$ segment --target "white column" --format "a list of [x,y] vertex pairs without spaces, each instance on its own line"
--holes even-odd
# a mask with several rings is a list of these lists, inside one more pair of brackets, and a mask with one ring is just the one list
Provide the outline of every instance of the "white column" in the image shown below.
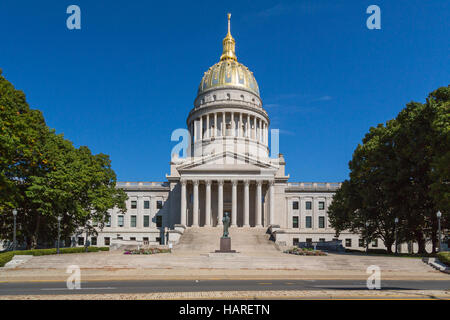
[[139,228],[143,228],[143,198],[142,196],[138,196],[137,204],[136,227]]
[[238,126],[239,124],[238,131],[238,136],[241,137],[243,136],[243,132],[241,131],[243,131],[242,126],[243,124],[242,113],[239,113],[239,122]]
[[312,219],[312,226],[311,224],[312,229],[316,229],[317,226],[316,221],[317,217],[316,208],[315,202],[316,204],[316,197],[312,197],[311,206],[311,217],[312,215],[311,221]]
[[232,219],[231,224],[232,226],[236,226],[237,224],[237,186],[238,182],[237,180],[233,180],[232,183]]
[[222,112],[222,136],[226,136],[226,125],[225,121],[226,115],[225,117],[225,112]]
[[155,198],[154,196],[150,196],[150,224],[151,228],[156,228],[155,215],[156,217],[156,203]]
[[180,222],[182,225],[186,225],[186,182],[187,181],[183,180],[181,182],[181,207],[180,218]]
[[223,224],[222,220],[223,218],[223,180],[218,180],[218,226]]
[[214,133],[213,131],[214,137],[217,137],[217,113],[214,113]]
[[205,214],[205,225],[207,226],[211,226],[211,182],[210,180],[206,180],[206,189]]
[[197,141],[198,137],[197,131],[196,120],[193,120],[192,125],[193,123],[193,133],[194,139],[193,139],[195,143]]
[[209,114],[207,114],[206,119],[206,137],[209,138],[210,138],[210,123]]
[[199,125],[199,132],[200,140],[203,140],[203,116],[200,116]]
[[247,127],[246,132],[246,137],[249,138],[250,138],[250,116],[251,115],[247,114],[247,122],[246,129]]
[[231,112],[231,128],[232,134],[230,135],[234,137],[235,135],[235,130],[236,132],[235,128],[234,113],[235,112]]
[[249,182],[250,181],[246,180],[244,182],[244,227],[249,227]]
[[257,140],[257,121],[256,117],[253,117],[254,131],[254,140]]
[[257,181],[256,203],[256,226],[258,227],[262,227],[262,185],[262,181]]
[[269,213],[269,224],[272,225],[274,224],[275,204],[274,185],[274,181],[270,181],[269,184],[269,189],[270,201],[269,206],[270,204]]
[[197,180],[193,180],[193,185],[194,189],[193,196],[193,226],[198,226],[199,224],[199,198],[198,189],[199,181]]

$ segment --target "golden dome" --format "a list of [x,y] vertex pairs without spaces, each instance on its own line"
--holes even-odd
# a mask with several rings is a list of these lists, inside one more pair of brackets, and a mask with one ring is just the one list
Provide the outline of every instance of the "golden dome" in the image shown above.
[[239,87],[251,91],[259,96],[259,87],[251,71],[245,66],[237,61],[235,50],[235,41],[230,32],[230,22],[231,14],[228,14],[228,32],[223,41],[223,52],[221,56],[220,61],[208,69],[205,73],[199,86],[198,94],[208,91],[213,88],[224,86],[230,86]]

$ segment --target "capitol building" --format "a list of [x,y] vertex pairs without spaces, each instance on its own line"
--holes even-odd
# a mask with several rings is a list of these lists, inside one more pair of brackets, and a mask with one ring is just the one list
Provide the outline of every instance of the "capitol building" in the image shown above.
[[[269,142],[270,138],[270,116],[264,108],[257,82],[252,71],[237,60],[235,41],[230,30],[230,15],[228,15],[228,32],[223,40],[223,50],[219,61],[206,70],[200,82],[194,104],[187,117],[186,123],[189,140],[182,156],[171,154],[170,171],[165,182],[119,182],[118,186],[128,194],[127,210],[124,214],[117,209],[110,210],[110,218],[106,225],[98,231],[98,235],[89,239],[91,245],[108,246],[114,243],[131,244],[177,244],[188,229],[195,228],[206,230],[221,227],[224,214],[229,213],[231,220],[231,228],[259,229],[270,234],[275,243],[289,246],[301,242],[329,241],[335,239],[335,231],[330,227],[327,210],[331,203],[334,192],[340,187],[340,183],[288,182],[290,178],[286,171],[286,162],[283,155],[270,156]],[[345,247],[364,250],[365,245],[359,235],[343,232],[339,237]],[[85,245],[83,235],[78,235],[77,245]],[[375,241],[369,246],[382,248],[384,243]]]

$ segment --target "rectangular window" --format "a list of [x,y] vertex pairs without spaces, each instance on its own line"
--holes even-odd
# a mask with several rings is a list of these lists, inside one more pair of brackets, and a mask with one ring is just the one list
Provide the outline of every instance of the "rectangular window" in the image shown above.
[[78,245],[83,246],[84,244],[84,237],[78,237]]
[[378,239],[374,239],[372,243],[372,247],[378,247]]
[[157,201],[157,209],[162,209],[163,207],[163,201],[159,201],[161,200]]
[[136,227],[137,218],[136,215],[132,215],[131,218],[131,227]]
[[306,204],[306,210],[311,210],[312,208],[312,202],[310,201],[306,201],[305,206]]
[[135,241],[136,239],[136,237],[130,237],[131,242],[132,241]]
[[312,217],[310,216],[306,216],[306,228],[312,228]]
[[92,237],[91,240],[91,245],[96,246],[97,244],[97,237]]
[[298,218],[299,218],[298,216],[294,216],[293,219],[293,228],[299,228]]
[[156,225],[158,228],[162,227],[162,216],[158,215],[157,217],[156,215]]
[[144,209],[150,209],[150,201],[146,200],[144,202]]
[[351,247],[352,245],[352,239],[348,238],[346,239],[345,240],[345,246],[347,247]]
[[309,244],[313,243],[312,242],[312,238],[306,238],[306,242]]
[[110,238],[109,237],[105,237],[104,240],[104,244],[105,246],[109,246],[110,244]]
[[320,210],[324,210],[325,208],[325,202],[321,201],[318,203],[318,209]]
[[325,238],[319,238],[319,242],[325,242],[326,241]]
[[118,218],[118,227],[124,227],[124,217],[123,215],[119,215]]
[[148,244],[149,238],[147,237],[143,237],[143,240],[145,244],[147,242]]
[[150,216],[146,215],[145,217],[144,215],[144,227],[149,227],[150,225]]
[[109,213],[106,217],[105,226],[107,227],[111,227],[111,216]]
[[293,201],[293,210],[297,210],[299,207],[299,202],[297,201]]
[[299,242],[299,238],[293,238],[293,246],[298,246]]
[[365,247],[365,243],[364,239],[359,239],[359,247]]
[[319,228],[325,228],[325,218],[324,216],[320,216],[319,219]]
[[131,203],[131,209],[136,209],[137,207],[137,201],[136,200],[132,200]]
[[161,238],[160,237],[156,237],[156,243],[157,241],[160,245],[161,243]]

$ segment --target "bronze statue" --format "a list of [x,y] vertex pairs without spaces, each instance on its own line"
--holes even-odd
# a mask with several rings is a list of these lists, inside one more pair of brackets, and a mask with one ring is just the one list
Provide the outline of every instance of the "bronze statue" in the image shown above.
[[225,212],[224,216],[222,220],[223,224],[223,238],[229,238],[229,234],[228,230],[230,223],[230,217],[228,212]]

